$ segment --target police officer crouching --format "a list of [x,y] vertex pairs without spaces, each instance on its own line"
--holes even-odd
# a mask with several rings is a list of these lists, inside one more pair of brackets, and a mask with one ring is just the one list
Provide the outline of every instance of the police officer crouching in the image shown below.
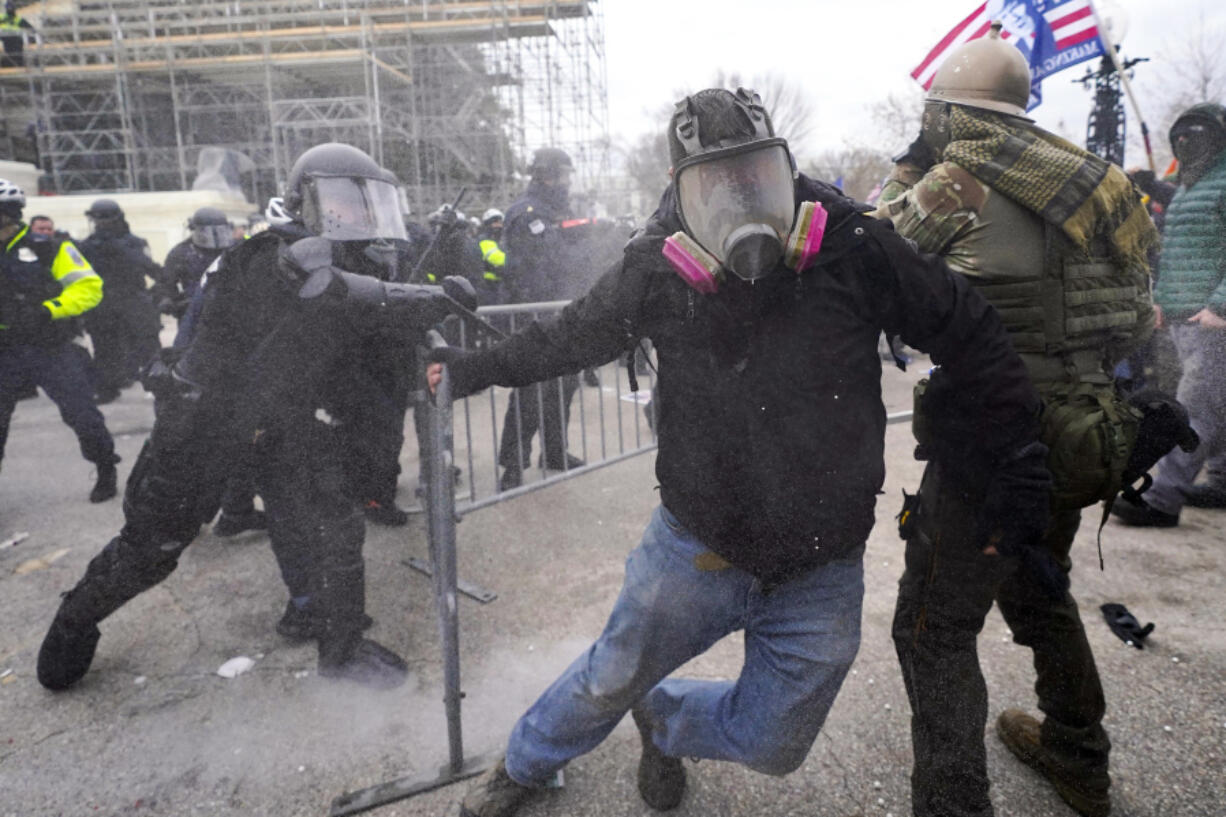
[[88,671],[100,636],[97,624],[132,598],[170,576],[181,553],[216,512],[229,468],[236,457],[253,456],[273,550],[291,597],[285,617],[297,633],[318,639],[318,673],[385,689],[404,683],[408,667],[397,653],[361,635],[365,626],[364,525],[360,511],[346,494],[340,454],[332,427],[316,416],[345,372],[365,357],[365,345],[387,322],[427,327],[444,318],[454,304],[439,288],[388,284],[375,273],[394,269],[394,250],[388,241],[405,237],[395,177],[356,148],[332,142],[306,151],[292,167],[284,204],[295,222],[266,230],[226,252],[204,281],[199,326],[180,359],[147,378],[159,402],[155,424],[126,487],[123,530],[93,559],[78,584],[66,594],[39,652],[38,679],[54,691],[72,686]]
[[21,221],[26,198],[20,187],[0,178],[0,454],[2,458],[14,405],[28,387],[40,385],[59,408],[62,417],[78,437],[83,456],[97,466],[97,481],[88,498],[95,503],[109,499],[117,493],[116,453],[102,414],[94,404],[88,370],[89,352],[72,342],[75,331],[71,318],[91,310],[102,300],[102,282],[70,241],[33,231]]

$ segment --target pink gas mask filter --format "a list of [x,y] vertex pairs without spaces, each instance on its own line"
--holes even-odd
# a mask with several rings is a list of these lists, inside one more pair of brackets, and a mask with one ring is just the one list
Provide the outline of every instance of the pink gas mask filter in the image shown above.
[[[703,294],[715,294],[724,276],[723,264],[685,232],[677,232],[665,240],[662,252],[669,264],[690,287]],[[799,208],[794,226],[785,244],[783,260],[786,266],[799,274],[809,268],[819,254],[829,214],[819,202],[803,202]]]

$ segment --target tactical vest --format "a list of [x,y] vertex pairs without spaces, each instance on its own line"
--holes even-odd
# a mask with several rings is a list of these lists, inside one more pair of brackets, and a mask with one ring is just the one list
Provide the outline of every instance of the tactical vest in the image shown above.
[[[1137,323],[1137,288],[1126,270],[1119,269],[1107,256],[1105,241],[1097,241],[1088,253],[1075,246],[1057,226],[1050,224],[1001,194],[990,195],[979,218],[983,225],[950,250],[961,266],[974,265],[969,280],[997,310],[1044,403],[1039,437],[1049,450],[1048,465],[1053,477],[1052,505],[1054,509],[1081,508],[1102,500],[1111,500],[1122,487],[1123,476],[1138,431],[1139,413],[1118,396],[1108,366],[1106,350],[1111,343],[1129,338]],[[916,421],[912,426],[921,445],[932,444],[920,435],[931,437],[922,409],[925,382],[916,389]]]
[[1106,367],[1105,350],[1113,341],[1127,340],[1138,320],[1136,309],[1137,287],[1126,270],[1119,269],[1107,255],[1105,241],[1096,241],[1089,254],[1074,245],[1057,226],[1049,224],[1001,194],[990,195],[981,220],[1001,225],[1005,229],[987,231],[981,246],[974,248],[980,273],[969,280],[996,309],[1036,385],[1053,381],[1108,383],[1111,379]]

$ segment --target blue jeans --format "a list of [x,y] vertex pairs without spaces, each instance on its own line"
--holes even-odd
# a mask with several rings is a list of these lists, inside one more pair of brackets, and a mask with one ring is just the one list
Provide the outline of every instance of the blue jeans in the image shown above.
[[[713,570],[708,549],[661,506],[655,511],[639,546],[627,557],[625,582],[602,636],[552,684],[512,729],[505,764],[510,777],[525,785],[539,785],[570,760],[595,748],[634,705],[642,701],[655,725],[654,742],[666,755],[736,761],[760,772],[781,775],[797,769],[806,756],[858,651],[863,587],[863,549],[764,592],[755,577],[730,565]],[[737,681],[701,681],[665,678],[671,672],[738,628],[745,631],[745,660]]]

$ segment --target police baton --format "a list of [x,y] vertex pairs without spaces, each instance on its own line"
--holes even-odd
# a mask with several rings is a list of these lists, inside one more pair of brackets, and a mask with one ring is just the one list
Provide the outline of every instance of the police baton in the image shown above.
[[[410,283],[419,280],[419,275],[427,259],[431,257],[445,231],[452,229],[454,225],[446,225],[440,224],[439,228],[425,251],[414,266],[409,278]],[[458,212],[458,206],[466,193],[467,187],[462,186],[450,208],[453,215]]]

